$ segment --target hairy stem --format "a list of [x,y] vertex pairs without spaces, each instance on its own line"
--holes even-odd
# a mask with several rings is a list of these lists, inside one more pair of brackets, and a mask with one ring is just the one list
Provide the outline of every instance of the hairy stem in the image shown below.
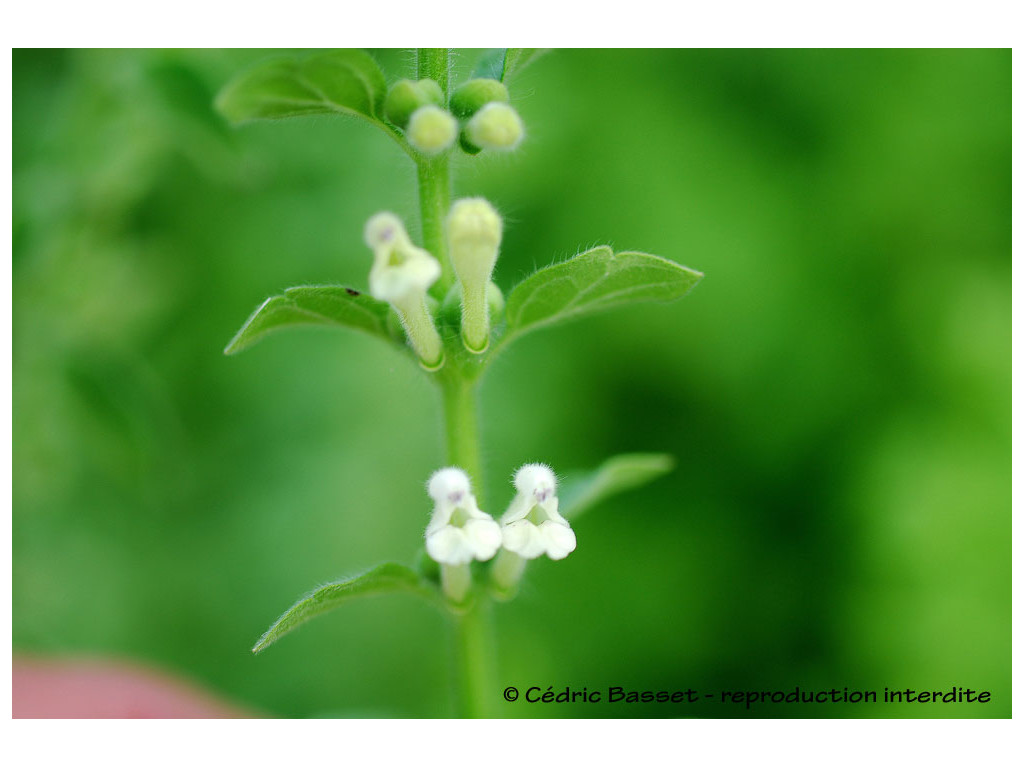
[[485,506],[482,490],[477,394],[474,380],[464,378],[459,370],[446,370],[441,382],[448,465],[462,468],[469,476],[481,508]]
[[435,80],[440,86],[446,98],[449,90],[450,54],[450,48],[419,48],[417,52],[417,77],[421,79],[428,78]]
[[[455,649],[461,714],[465,717],[486,717],[495,691],[493,671],[493,643],[488,600],[482,593],[470,598],[468,605],[452,613],[455,624]],[[483,506],[478,413],[475,383],[458,368],[450,364],[441,370],[438,380],[441,385],[448,466],[461,467],[469,476],[479,502]],[[423,246],[439,260],[442,266],[442,275],[435,287],[435,295],[442,298],[455,280],[448,253],[444,225],[451,197],[450,155],[446,152],[432,158],[421,156],[416,157],[423,240]],[[450,53],[448,49],[417,49],[417,77],[434,79],[441,87],[448,104]],[[460,593],[469,569],[465,566],[466,572],[445,572],[447,586]]]
[[[463,611],[454,613],[456,638],[455,649],[459,681],[461,715],[465,717],[487,717],[490,710],[490,702],[496,691],[493,669],[493,632],[489,619],[489,600],[481,589]],[[441,380],[448,464],[462,468],[469,476],[481,507],[487,509],[482,494],[477,394],[474,381],[463,377],[457,369],[449,369]]]
[[[435,256],[442,265],[442,276],[435,285],[435,295],[441,299],[454,282],[454,275],[447,251],[447,242],[444,230],[444,221],[450,206],[451,190],[450,165],[450,152],[444,152],[436,157],[421,156],[416,157],[422,227],[423,247]],[[449,49],[417,49],[417,77],[434,79],[441,87],[446,105],[448,99],[450,58]]]
[[423,157],[417,158],[417,164],[423,243],[423,247],[438,259],[442,268],[441,276],[435,285],[437,298],[442,298],[454,282],[454,273],[448,254],[444,223],[450,205],[451,191],[449,160],[449,154],[446,152],[431,158]]
[[457,617],[456,636],[456,651],[461,668],[460,687],[461,713],[463,717],[480,718],[491,716],[491,703],[497,692],[493,667],[493,628],[491,624],[491,603],[478,599],[466,612]]

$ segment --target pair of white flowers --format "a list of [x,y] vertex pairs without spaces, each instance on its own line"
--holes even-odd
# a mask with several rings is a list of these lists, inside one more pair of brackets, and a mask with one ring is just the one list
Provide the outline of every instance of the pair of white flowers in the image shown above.
[[435,505],[431,520],[425,534],[427,552],[437,562],[453,566],[467,564],[474,559],[483,561],[490,560],[502,547],[524,559],[534,559],[545,553],[552,559],[563,559],[576,548],[576,537],[567,520],[559,514],[555,474],[545,464],[526,464],[517,471],[513,482],[517,493],[499,523],[479,508],[466,473],[457,468],[444,468],[434,473],[428,484],[428,492]]
[[[441,275],[442,269],[438,259],[428,251],[413,244],[401,220],[394,213],[382,212],[370,218],[365,227],[364,239],[374,253],[374,263],[369,275],[370,292],[375,298],[390,303],[400,319],[410,343],[425,368],[435,371],[444,364],[443,344],[435,326],[428,304],[428,291]],[[450,260],[460,285],[462,310],[462,334],[464,345],[472,353],[481,353],[487,349],[490,332],[488,297],[491,275],[498,257],[502,234],[502,220],[490,203],[482,198],[466,198],[454,202],[446,222],[446,230]]]

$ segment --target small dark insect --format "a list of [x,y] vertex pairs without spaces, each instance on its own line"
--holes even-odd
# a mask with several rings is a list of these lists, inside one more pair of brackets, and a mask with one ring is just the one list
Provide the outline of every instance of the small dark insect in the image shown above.
[[354,289],[345,287],[345,289],[348,295],[353,296],[357,296],[361,295],[360,292]]

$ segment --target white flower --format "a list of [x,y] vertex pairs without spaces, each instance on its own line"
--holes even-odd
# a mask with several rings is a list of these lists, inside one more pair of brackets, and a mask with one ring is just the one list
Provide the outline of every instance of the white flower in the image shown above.
[[479,509],[475,497],[471,492],[469,479],[465,472],[456,468],[444,468],[434,473],[428,482],[428,492],[435,503],[433,515],[425,534],[427,552],[436,561],[449,565],[460,565],[469,563],[473,559],[488,560],[494,556],[502,542],[501,530],[492,517]]
[[503,543],[505,548],[525,559],[533,559],[545,553],[553,560],[563,559],[576,548],[576,537],[569,524],[558,512],[558,500],[556,494],[556,479],[551,469],[543,464],[526,464],[517,471],[514,481],[517,494],[501,520]]
[[400,303],[412,295],[423,294],[440,277],[441,269],[439,262],[427,251],[414,245],[411,241],[401,220],[392,212],[380,212],[369,219],[364,230],[364,240],[374,253],[374,262],[369,277],[370,292],[375,298],[392,303]]
[[374,262],[369,275],[370,294],[376,299],[390,303],[399,317],[409,341],[426,369],[435,370],[443,365],[444,359],[442,344],[426,303],[427,290],[441,275],[441,265],[429,252],[413,245],[400,219],[394,213],[382,212],[370,218],[365,226],[364,237],[366,243],[374,252]]

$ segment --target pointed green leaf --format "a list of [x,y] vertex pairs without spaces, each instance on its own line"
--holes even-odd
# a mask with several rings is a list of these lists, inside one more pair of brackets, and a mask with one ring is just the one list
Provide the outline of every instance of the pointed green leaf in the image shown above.
[[501,80],[506,81],[513,77],[524,69],[538,58],[548,52],[551,49],[541,48],[507,48],[505,51]]
[[485,78],[497,80],[501,80],[504,64],[505,57],[507,49],[503,48],[486,49],[479,59],[472,73],[472,78]]
[[352,328],[397,343],[394,337],[389,334],[387,324],[389,305],[353,289],[342,286],[301,286],[286,289],[285,294],[268,298],[249,318],[224,350],[225,354],[231,355],[240,352],[256,343],[269,333],[287,327],[315,325]]
[[559,493],[561,512],[567,519],[575,518],[594,506],[612,496],[646,484],[670,472],[674,466],[673,456],[666,454],[622,454],[608,459],[594,471],[565,479]]
[[223,88],[216,100],[217,109],[234,124],[260,119],[274,119],[314,114],[341,113],[362,117],[377,123],[386,91],[385,78],[375,60],[362,50],[345,49],[301,57],[276,58],[262,63],[236,77]]
[[609,246],[599,246],[563,262],[538,270],[511,290],[506,303],[507,331],[505,341],[530,330],[579,317],[622,304],[645,301],[670,301],[686,295],[704,275],[662,257],[638,252],[621,252],[615,255]]
[[257,642],[252,649],[252,653],[258,653],[308,620],[331,610],[352,598],[394,592],[404,592],[418,594],[429,599],[438,599],[438,593],[414,571],[398,563],[387,563],[375,567],[358,576],[321,586],[298,601],[281,616]]

